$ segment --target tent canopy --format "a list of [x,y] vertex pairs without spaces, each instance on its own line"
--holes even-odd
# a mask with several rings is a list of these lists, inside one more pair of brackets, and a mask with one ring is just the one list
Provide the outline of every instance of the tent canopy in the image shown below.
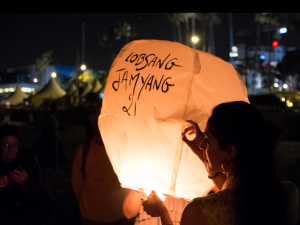
[[93,87],[88,81],[87,84],[84,89],[82,95],[82,96],[86,96],[88,93],[92,91]]
[[67,95],[72,95],[77,94],[78,96],[78,89],[74,83],[72,83],[70,88],[69,89],[67,93]]
[[28,95],[24,93],[21,89],[20,85],[17,85],[16,88],[15,92],[14,92],[9,96],[5,99],[1,101],[1,104],[7,104],[8,101],[10,105],[17,105],[23,102],[23,99],[28,98]]
[[102,86],[99,81],[100,80],[96,80],[96,82],[95,83],[92,91],[93,93],[97,93],[101,90]]
[[58,99],[66,95],[66,91],[63,90],[58,84],[55,79],[56,78],[51,78],[47,84],[36,94],[31,97],[31,103],[36,106],[38,106],[42,104],[45,99]]
[[66,90],[65,92],[58,84],[55,79],[56,78],[51,78],[47,84],[36,94],[33,97],[32,95],[32,100],[35,99],[47,99],[45,98],[56,99],[62,97],[66,94]]

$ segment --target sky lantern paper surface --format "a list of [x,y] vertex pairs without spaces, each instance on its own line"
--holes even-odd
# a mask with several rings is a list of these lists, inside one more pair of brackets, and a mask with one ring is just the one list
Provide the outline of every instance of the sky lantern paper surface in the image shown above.
[[125,45],[116,58],[111,67],[104,94],[103,105],[99,119],[98,124],[109,158],[122,186],[132,188],[141,188],[147,190],[155,190],[161,193],[187,199],[192,199],[196,197],[205,195],[213,186],[212,181],[207,178],[207,173],[202,163],[181,139],[181,133],[186,126],[186,120],[191,120],[197,122],[203,131],[213,107],[223,102],[235,101],[239,100],[248,102],[246,87],[241,77],[231,65],[219,58],[207,53],[193,49],[176,42],[152,40],[138,40]]

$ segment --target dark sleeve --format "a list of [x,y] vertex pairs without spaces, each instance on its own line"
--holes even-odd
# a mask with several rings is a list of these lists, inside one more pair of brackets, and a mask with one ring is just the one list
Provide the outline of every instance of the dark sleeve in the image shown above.
[[283,183],[286,191],[288,203],[288,208],[287,213],[288,211],[288,217],[290,220],[290,224],[296,224],[298,220],[299,216],[299,191],[296,185],[289,181],[284,181]]
[[26,162],[24,167],[28,175],[28,179],[27,180],[22,186],[24,191],[29,198],[34,201],[39,201],[43,200],[46,196],[46,192],[44,187],[40,181],[40,174],[38,165],[35,159],[31,157],[26,157]]

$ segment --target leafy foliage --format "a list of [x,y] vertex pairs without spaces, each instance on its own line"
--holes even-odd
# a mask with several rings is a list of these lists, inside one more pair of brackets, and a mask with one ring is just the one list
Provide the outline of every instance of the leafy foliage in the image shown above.
[[255,21],[261,24],[268,24],[275,25],[277,22],[279,17],[279,13],[255,13]]
[[220,23],[221,21],[221,19],[222,13],[195,13],[195,17],[205,25],[209,25],[210,23],[211,22],[216,25]]
[[45,70],[48,66],[55,65],[57,63],[57,59],[55,54],[53,50],[49,50],[36,60],[36,64],[38,69],[41,71]]

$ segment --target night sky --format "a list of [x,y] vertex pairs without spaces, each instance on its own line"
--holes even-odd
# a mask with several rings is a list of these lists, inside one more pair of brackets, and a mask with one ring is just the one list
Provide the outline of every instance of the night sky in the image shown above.
[[[105,50],[98,43],[98,36],[107,28],[123,20],[130,19],[137,13],[8,13],[10,14],[0,13],[0,25],[1,35],[0,50],[1,54],[0,59],[0,70],[4,70],[11,67],[23,66],[35,63],[36,59],[49,50],[54,50],[60,65],[75,66],[76,62],[77,48],[81,53],[82,33],[82,22],[85,22],[85,56],[87,67],[96,70],[103,70],[105,66]],[[151,13],[152,20],[150,24],[141,29],[139,35],[134,39],[147,39],[168,40],[173,41],[172,26],[163,13]],[[228,13],[224,13],[220,24],[215,26],[215,41],[216,55],[227,61],[229,60],[229,38]],[[254,13],[233,13],[233,20],[234,32],[243,28],[255,26],[254,17]],[[126,43],[125,37],[116,43],[115,47],[109,50],[109,59],[117,55],[120,50]],[[196,24],[196,33],[200,32],[202,26],[199,21]],[[185,37],[184,28],[184,23],[182,23],[183,37]]]

